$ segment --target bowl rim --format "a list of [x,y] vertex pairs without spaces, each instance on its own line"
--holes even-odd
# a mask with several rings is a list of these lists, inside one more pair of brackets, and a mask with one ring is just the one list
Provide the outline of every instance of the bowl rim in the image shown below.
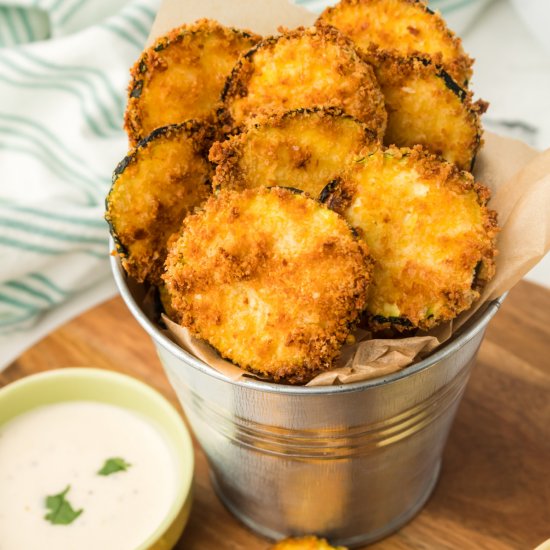
[[[508,293],[506,293],[481,308],[464,326],[460,328],[457,335],[444,344],[432,354],[420,361],[391,374],[363,381],[346,384],[323,386],[296,386],[273,383],[246,377],[238,380],[231,380],[182,348],[163,333],[147,316],[136,301],[127,284],[127,277],[116,252],[112,252],[110,256],[110,263],[116,285],[123,300],[135,319],[151,338],[157,347],[159,346],[182,362],[212,377],[227,383],[259,391],[292,395],[321,395],[339,393],[358,392],[400,380],[424,370],[451,355],[461,348],[483,330],[498,311]],[[109,245],[111,251],[115,250],[114,242],[110,236]]]
[[[13,393],[24,391],[29,391],[47,379],[75,380],[80,382],[88,380],[100,381],[105,384],[121,384],[150,402],[155,407],[167,416],[177,431],[160,426],[169,441],[178,439],[183,450],[185,464],[181,464],[178,455],[174,453],[177,478],[177,489],[169,509],[163,519],[149,536],[138,546],[135,550],[147,550],[160,540],[170,529],[186,505],[191,496],[195,465],[194,449],[191,437],[182,417],[171,403],[158,391],[147,384],[129,375],[117,371],[88,367],[64,367],[49,370],[29,375],[9,383],[0,389],[0,402]],[[48,406],[38,403],[28,408],[26,412],[42,406]],[[64,399],[55,402],[71,401],[71,399]],[[141,413],[144,417],[148,418],[147,413]],[[155,425],[159,423],[149,418]],[[128,408],[123,405],[117,405],[123,408]]]

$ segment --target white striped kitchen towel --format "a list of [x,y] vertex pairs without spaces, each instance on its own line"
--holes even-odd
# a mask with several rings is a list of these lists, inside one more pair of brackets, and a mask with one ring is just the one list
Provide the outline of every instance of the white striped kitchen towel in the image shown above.
[[0,370],[24,349],[65,319],[114,292],[108,265],[107,227],[103,219],[105,196],[109,188],[113,168],[126,152],[127,140],[121,128],[129,69],[143,47],[160,0],[9,0],[9,6],[0,4]]

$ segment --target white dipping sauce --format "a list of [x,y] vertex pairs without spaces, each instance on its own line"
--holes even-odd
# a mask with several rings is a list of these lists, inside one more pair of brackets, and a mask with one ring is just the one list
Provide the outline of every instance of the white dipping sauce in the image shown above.
[[[0,550],[134,550],[150,536],[163,520],[174,499],[178,480],[177,468],[172,448],[159,428],[144,417],[127,409],[97,402],[75,401],[39,407],[17,417],[0,427]],[[44,519],[48,511],[45,505],[45,497],[61,493],[68,485],[72,486],[65,497],[75,510],[84,510],[70,525],[55,525]],[[108,458],[121,457],[132,465],[126,470],[103,476],[97,474]]]

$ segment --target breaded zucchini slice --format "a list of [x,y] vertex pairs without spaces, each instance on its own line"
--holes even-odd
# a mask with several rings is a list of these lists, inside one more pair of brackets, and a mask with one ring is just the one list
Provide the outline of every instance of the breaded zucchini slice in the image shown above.
[[367,246],[355,236],[343,218],[314,199],[288,189],[263,187],[241,191],[222,190],[207,201],[203,210],[185,218],[181,235],[170,248],[163,277],[172,298],[172,306],[181,316],[181,322],[194,335],[209,342],[223,356],[246,370],[268,376],[274,380],[303,384],[319,372],[330,368],[366,303],[371,264]]
[[185,215],[203,202],[211,192],[212,167],[207,158],[207,153],[212,141],[213,129],[208,125],[194,120],[160,128],[152,132],[145,140],[141,141],[115,169],[112,186],[106,200],[106,217],[123,266],[129,275],[141,282],[146,280],[154,284],[160,282],[169,237],[178,230]]
[[314,536],[304,536],[306,537],[292,538],[288,538],[278,542],[273,546],[271,550],[346,550],[346,548],[341,546],[337,547],[334,547],[329,544],[326,539],[321,539]]
[[210,152],[210,160],[217,164],[213,185],[214,189],[220,188],[241,189],[265,186],[282,186],[295,188],[306,192],[311,196],[317,198],[324,187],[341,173],[349,161],[367,146],[377,147],[376,136],[363,123],[337,109],[312,108],[290,111],[280,115],[271,116],[223,142],[215,143]]
[[193,24],[180,26],[158,40],[149,48],[144,51],[131,70],[131,81],[128,88],[128,102],[125,117],[125,128],[132,146],[156,128],[193,119],[212,119],[219,107],[220,96],[226,79],[240,55],[256,44],[261,38],[251,33],[223,26],[214,21],[203,19]]
[[465,85],[471,77],[473,60],[464,52],[460,38],[448,29],[440,14],[429,9],[425,2],[416,0],[341,0],[336,6],[327,8],[318,19],[318,23],[332,25],[351,38],[362,51],[367,52],[373,46],[394,52],[398,55],[405,57],[419,54],[430,57],[436,65],[442,65],[449,74],[458,82]]
[[472,93],[460,88],[445,71],[424,58],[401,58],[381,52],[375,52],[370,57],[385,98],[388,115],[388,122],[384,141],[385,145],[396,145],[402,147],[411,147],[417,144],[423,145],[432,152],[457,165],[461,170],[471,170],[481,143],[482,129],[479,116],[487,109],[487,104],[482,101],[472,102]]
[[401,331],[419,328],[427,330],[444,321],[452,319],[467,309],[479,298],[481,289],[494,275],[495,238],[498,231],[495,212],[487,208],[489,189],[474,181],[472,174],[458,170],[454,165],[440,160],[418,146],[412,149],[392,147],[365,155],[337,182],[323,194],[324,201],[343,215],[367,243],[375,262],[373,280],[370,290],[367,310],[369,326],[376,331],[388,328]]
[[312,107],[338,107],[365,123],[380,139],[384,132],[387,118],[382,94],[372,69],[358,54],[352,42],[334,28],[300,28],[264,40],[240,58],[227,82],[222,96],[230,125],[240,126],[255,115]]

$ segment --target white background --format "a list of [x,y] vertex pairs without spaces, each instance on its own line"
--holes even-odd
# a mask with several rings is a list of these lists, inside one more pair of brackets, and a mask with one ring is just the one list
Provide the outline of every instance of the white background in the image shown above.
[[[466,51],[476,59],[471,87],[477,95],[490,102],[490,107],[484,118],[484,126],[501,134],[508,133],[542,150],[550,147],[550,0],[496,0],[487,6],[470,27],[461,33]],[[550,287],[550,254],[527,275],[528,280]],[[531,127],[534,132],[523,130],[519,128],[511,129],[503,125],[502,121],[511,123],[522,122]],[[539,33],[541,28],[545,29],[547,44]]]

